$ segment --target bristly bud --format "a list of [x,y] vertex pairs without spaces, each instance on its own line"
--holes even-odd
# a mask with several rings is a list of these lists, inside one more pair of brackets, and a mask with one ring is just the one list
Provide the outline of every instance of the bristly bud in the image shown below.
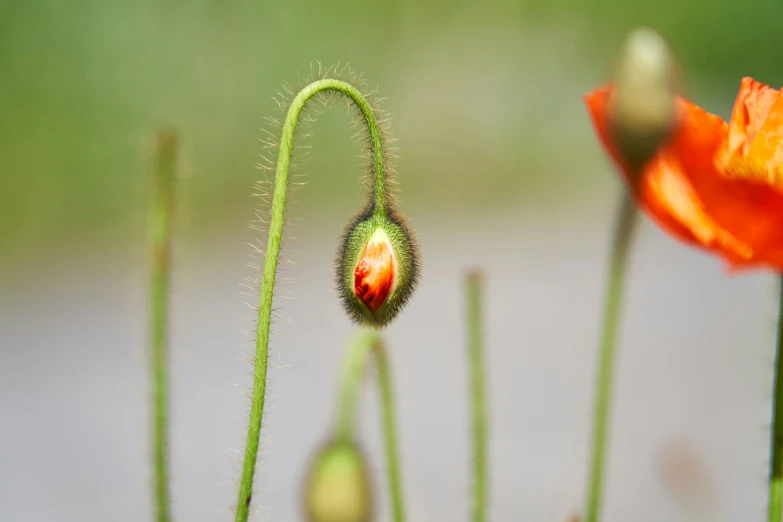
[[305,488],[305,506],[309,522],[367,522],[371,519],[372,509],[372,497],[368,471],[365,461],[358,447],[351,442],[337,441],[329,444],[317,455],[310,469]]
[[630,167],[637,172],[654,156],[659,147],[667,141],[675,126],[677,114],[675,97],[677,93],[679,80],[674,59],[665,40],[651,28],[639,28],[632,31],[627,37],[615,68],[613,82],[614,86],[609,103],[611,119],[610,126],[615,144]]
[[337,285],[346,311],[357,323],[382,327],[394,318],[411,296],[418,280],[418,259],[415,241],[401,217],[387,209],[384,213],[366,211],[359,215],[347,228],[337,255]]

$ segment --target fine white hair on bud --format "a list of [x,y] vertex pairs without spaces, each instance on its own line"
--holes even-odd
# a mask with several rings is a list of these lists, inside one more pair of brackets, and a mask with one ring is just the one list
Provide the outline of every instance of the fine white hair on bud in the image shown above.
[[346,312],[358,324],[382,327],[394,319],[409,300],[415,289],[419,278],[418,245],[403,216],[389,207],[379,214],[369,206],[352,220],[346,229],[336,256],[336,278],[337,288]]
[[632,168],[639,169],[650,159],[671,134],[676,122],[676,97],[679,83],[676,64],[668,45],[663,37],[651,28],[641,27],[629,32],[615,66],[613,81],[614,86],[609,101],[609,110],[613,137],[623,156]]

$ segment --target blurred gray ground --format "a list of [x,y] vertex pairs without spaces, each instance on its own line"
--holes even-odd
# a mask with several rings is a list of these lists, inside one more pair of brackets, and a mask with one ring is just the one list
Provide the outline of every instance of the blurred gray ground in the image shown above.
[[[588,197],[578,207],[564,202],[507,213],[464,214],[448,221],[441,215],[413,214],[423,247],[423,283],[409,308],[385,333],[390,346],[399,410],[404,478],[410,521],[467,521],[469,498],[468,416],[461,280],[465,267],[483,266],[487,274],[487,336],[491,415],[491,520],[556,522],[582,502],[595,352],[612,208],[610,197]],[[137,521],[150,519],[145,357],[145,273],[139,246],[75,241],[2,281],[0,296],[0,521]],[[773,279],[767,275],[726,276],[716,260],[677,244],[645,222],[633,259],[622,337],[605,521],[681,521],[680,512],[660,480],[659,459],[663,447],[673,439],[686,439],[698,446],[715,486],[715,521],[760,520],[764,509],[768,416],[775,298]],[[173,293],[173,490],[175,519],[189,522],[230,520],[248,403],[239,392],[250,389],[249,366],[241,361],[249,311],[237,285],[248,274],[246,242],[252,235],[238,219],[229,228],[241,232],[178,241]],[[273,332],[270,406],[265,425],[257,496],[258,520],[301,521],[298,498],[305,463],[330,428],[342,351],[353,330],[333,295],[331,258],[343,217],[307,218],[287,235],[298,236],[286,250],[285,278],[276,303],[279,317]],[[369,452],[381,501],[380,520],[388,520],[376,392],[369,387],[362,410],[362,440]]]

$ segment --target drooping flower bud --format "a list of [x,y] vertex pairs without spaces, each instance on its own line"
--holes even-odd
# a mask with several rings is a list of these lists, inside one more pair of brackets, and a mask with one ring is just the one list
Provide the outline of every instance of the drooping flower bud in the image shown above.
[[357,446],[350,442],[338,441],[329,444],[318,454],[312,464],[305,487],[305,506],[309,522],[369,522],[372,511],[372,496],[367,467],[364,459]]
[[415,243],[408,228],[399,216],[389,210],[380,215],[367,211],[358,216],[347,229],[337,255],[337,284],[346,311],[357,323],[383,326],[393,319],[411,296],[418,279],[418,258]]
[[612,90],[609,102],[610,126],[614,141],[628,166],[637,172],[650,160],[671,135],[677,119],[676,100],[678,85],[677,67],[666,42],[658,33],[649,28],[637,28],[628,35],[616,65]]

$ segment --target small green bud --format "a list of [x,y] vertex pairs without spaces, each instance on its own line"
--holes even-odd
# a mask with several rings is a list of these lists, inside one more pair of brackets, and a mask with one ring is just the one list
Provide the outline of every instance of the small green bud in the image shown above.
[[370,209],[358,215],[346,229],[337,255],[336,274],[338,289],[346,311],[357,323],[383,327],[396,316],[412,295],[418,280],[418,260],[417,247],[407,226],[400,216],[387,209],[385,213],[374,213]]
[[329,444],[319,452],[312,464],[307,480],[305,492],[305,505],[309,522],[369,522],[372,511],[372,497],[367,468],[364,458],[356,445],[345,441],[336,441]]
[[675,96],[678,89],[678,79],[676,63],[665,40],[653,29],[642,27],[631,31],[627,37],[614,70],[614,86],[609,101],[610,127],[614,141],[623,157],[634,171],[639,171],[655,154],[671,135],[675,125],[677,116]]

